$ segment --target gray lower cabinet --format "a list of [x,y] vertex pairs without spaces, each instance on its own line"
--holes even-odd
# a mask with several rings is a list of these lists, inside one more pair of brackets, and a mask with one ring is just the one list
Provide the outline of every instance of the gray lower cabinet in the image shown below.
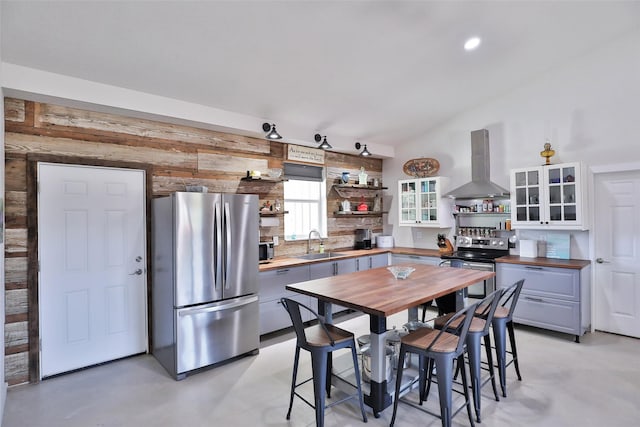
[[[282,306],[280,302],[280,298],[285,297],[294,299],[315,309],[315,300],[313,304],[310,297],[286,290],[285,286],[289,284],[303,282],[309,280],[309,265],[259,272],[260,324],[260,333],[261,335],[291,326],[291,321],[287,312]],[[304,321],[310,320],[310,315],[306,310],[303,311]]]
[[503,263],[497,263],[496,267],[497,281],[497,288],[507,287],[521,279],[525,280],[513,317],[514,322],[575,335],[578,343],[580,338],[590,327],[590,284],[589,267],[578,269],[534,266]]
[[[389,254],[385,253],[355,258],[340,259],[329,261],[312,263],[308,265],[291,267],[260,272],[259,277],[260,289],[259,293],[260,303],[260,335],[283,329],[291,326],[290,318],[280,303],[280,298],[285,297],[294,299],[317,311],[317,299],[286,290],[285,286],[289,284],[354,272],[388,265]],[[333,305],[332,314],[346,309],[346,307]],[[311,320],[311,314],[303,310],[304,321]]]
[[357,271],[356,266],[356,259],[352,258],[344,259],[315,263],[309,265],[310,276],[310,280],[344,274],[351,273]]
[[357,271],[362,271],[380,267],[389,266],[389,254],[387,253],[373,255],[365,256],[356,258],[356,267]]
[[[310,278],[311,280],[350,273],[357,271],[357,263],[355,258],[344,259],[317,263],[309,265],[310,273]],[[332,305],[332,313],[337,313],[345,310],[348,308],[338,305]],[[317,309],[317,299],[311,297],[313,309]]]

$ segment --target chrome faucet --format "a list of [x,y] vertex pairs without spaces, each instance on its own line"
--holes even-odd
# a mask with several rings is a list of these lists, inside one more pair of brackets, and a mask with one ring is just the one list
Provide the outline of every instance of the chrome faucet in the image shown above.
[[310,246],[311,238],[313,233],[317,234],[318,238],[320,241],[320,245],[323,245],[323,240],[320,233],[317,229],[313,229],[309,232],[308,239],[307,250],[307,254],[311,253],[310,252]]

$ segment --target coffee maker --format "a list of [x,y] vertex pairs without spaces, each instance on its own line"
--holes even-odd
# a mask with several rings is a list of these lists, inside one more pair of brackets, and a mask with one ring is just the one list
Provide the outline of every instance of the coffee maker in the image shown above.
[[371,229],[355,229],[355,244],[354,249],[371,249]]

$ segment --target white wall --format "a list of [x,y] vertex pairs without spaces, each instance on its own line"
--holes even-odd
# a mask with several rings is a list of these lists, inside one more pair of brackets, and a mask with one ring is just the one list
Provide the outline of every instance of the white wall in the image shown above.
[[[4,197],[5,191],[4,172],[5,168],[4,153],[4,97],[2,88],[0,85],[0,179],[0,220],[2,225],[1,234],[0,252],[2,255],[2,261],[0,264],[0,303],[0,329],[3,340],[3,345],[0,346],[0,360],[2,363],[0,366],[0,424],[2,423],[3,415],[6,399],[7,384],[5,382],[4,355],[4,335],[5,303],[4,270]],[[2,79],[2,65],[0,61],[0,82]],[[1,52],[2,39],[0,34],[0,58],[2,57]],[[0,6],[0,22],[1,20],[1,12],[2,8]]]
[[[470,181],[470,130],[486,128],[490,131],[491,175],[493,182],[509,188],[509,170],[513,168],[540,165],[543,161],[539,154],[547,137],[556,153],[551,163],[581,161],[588,166],[631,162],[640,159],[640,120],[638,116],[640,106],[640,29],[607,45],[595,48],[588,54],[558,66],[535,79],[506,94],[497,94],[495,100],[465,113],[439,126],[412,143],[396,149],[396,158],[385,160],[383,179],[394,195],[385,234],[394,234],[397,246],[410,246],[436,248],[436,234],[444,230],[423,231],[421,239],[416,238],[416,228],[392,226],[397,223],[396,180],[409,178],[401,172],[403,164],[409,159],[419,157],[434,157],[441,163],[440,175],[450,177],[450,189]],[[571,233],[572,258],[588,258],[588,232]]]

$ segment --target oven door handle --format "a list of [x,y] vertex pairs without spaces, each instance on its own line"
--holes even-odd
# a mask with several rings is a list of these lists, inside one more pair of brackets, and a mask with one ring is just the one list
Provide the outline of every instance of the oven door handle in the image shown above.
[[[493,271],[495,270],[493,262],[474,262],[462,261],[460,260],[459,268],[464,268],[482,271]],[[447,261],[450,265],[452,260],[447,260],[440,263],[441,265]]]
[[463,262],[463,266],[467,267],[471,269],[486,271],[494,271],[494,263],[490,262],[484,262],[480,263],[478,262],[474,263],[470,262]]
[[439,267],[441,267],[445,265],[450,266],[451,264],[451,260],[444,260],[439,263]]

